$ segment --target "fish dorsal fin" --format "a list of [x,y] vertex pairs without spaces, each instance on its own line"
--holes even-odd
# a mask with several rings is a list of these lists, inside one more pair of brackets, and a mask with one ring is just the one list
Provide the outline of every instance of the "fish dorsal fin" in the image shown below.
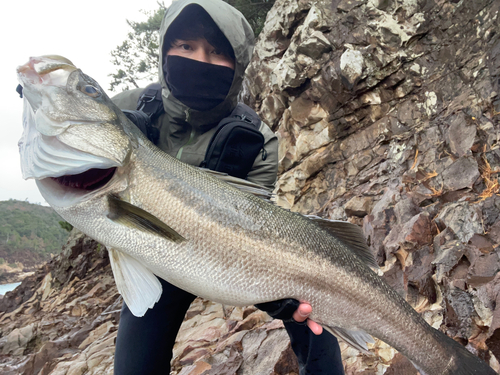
[[372,252],[370,250],[366,243],[364,236],[360,227],[354,224],[344,221],[326,219],[312,215],[304,215],[312,220],[323,229],[349,246],[350,250],[367,265],[378,270],[379,267]]
[[367,355],[372,355],[372,353],[368,350],[367,343],[376,343],[371,336],[365,332],[360,330],[359,331],[346,329],[335,327],[323,326],[326,330],[335,336],[342,338],[343,340],[356,349]]
[[150,213],[121,199],[115,195],[108,195],[109,211],[107,217],[113,221],[128,227],[137,229],[161,236],[171,241],[178,243],[185,241],[185,238],[183,237],[173,229]]
[[270,201],[272,197],[272,191],[265,187],[261,185],[253,183],[247,180],[234,177],[226,173],[214,171],[209,169],[203,168],[199,168],[200,170],[213,176],[219,179],[244,192],[252,194],[262,199]]
[[115,281],[118,290],[133,315],[139,317],[144,315],[149,308],[152,308],[159,299],[162,293],[162,287],[156,276],[148,269],[137,260],[125,253],[114,249],[109,249],[110,261]]

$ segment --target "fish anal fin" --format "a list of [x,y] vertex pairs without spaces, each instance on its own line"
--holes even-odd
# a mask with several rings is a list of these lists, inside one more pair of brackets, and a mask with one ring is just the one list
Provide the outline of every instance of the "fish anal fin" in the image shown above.
[[115,195],[108,195],[109,212],[107,217],[113,221],[128,227],[138,229],[152,234],[159,235],[171,241],[178,243],[185,241],[186,239],[166,224],[148,212],[132,204],[121,199]]
[[367,265],[378,270],[379,267],[372,252],[367,245],[364,236],[360,227],[347,221],[330,220],[310,215],[306,215],[309,219],[313,221],[324,230],[346,244],[353,253]]
[[367,355],[374,355],[368,350],[367,343],[376,343],[370,335],[363,331],[358,330],[352,330],[335,327],[324,326],[322,327],[335,336],[339,337],[354,348]]
[[125,302],[133,315],[140,317],[144,315],[149,308],[152,308],[159,299],[162,293],[162,287],[157,277],[147,268],[138,261],[126,253],[111,248],[109,249],[110,261],[116,285]]

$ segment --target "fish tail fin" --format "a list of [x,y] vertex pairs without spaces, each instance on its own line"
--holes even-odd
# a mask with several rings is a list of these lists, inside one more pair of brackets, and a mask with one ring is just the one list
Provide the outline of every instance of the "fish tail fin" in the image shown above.
[[443,374],[456,375],[495,375],[497,374],[489,365],[456,341],[443,334],[446,338],[448,344],[453,352],[450,356],[450,361],[448,366]]
[[[445,368],[438,369],[439,373],[443,375],[499,375],[489,365],[467,349],[467,348],[438,330],[433,329],[433,333],[436,339],[441,342],[442,345],[446,347],[449,355],[445,357],[449,360]],[[432,375],[420,367],[419,364],[411,360],[416,369],[420,372],[421,375]]]

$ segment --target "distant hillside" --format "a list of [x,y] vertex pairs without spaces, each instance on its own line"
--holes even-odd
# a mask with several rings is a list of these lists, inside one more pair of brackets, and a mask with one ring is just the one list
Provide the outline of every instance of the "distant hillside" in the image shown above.
[[52,208],[26,202],[14,200],[0,201],[0,263],[14,263],[19,262],[26,266],[31,266],[48,259],[51,253],[58,253],[68,236],[68,232],[60,227],[59,223],[62,219]]

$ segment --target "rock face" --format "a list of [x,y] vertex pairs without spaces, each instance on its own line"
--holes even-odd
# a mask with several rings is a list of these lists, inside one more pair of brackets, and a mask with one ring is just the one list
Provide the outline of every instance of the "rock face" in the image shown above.
[[[280,137],[280,175],[276,189],[279,204],[294,211],[361,224],[386,280],[399,292],[434,326],[465,345],[498,370],[500,327],[499,287],[500,169],[500,37],[498,30],[500,3],[496,1],[454,2],[444,1],[321,0],[317,1],[277,1],[268,17],[245,81],[243,99],[254,107]],[[346,374],[415,373],[411,365],[379,341],[373,349],[378,357],[366,359],[351,349],[343,351]]]
[[[5,272],[1,274],[0,275],[0,285],[3,284],[7,284],[16,283],[20,282],[25,278],[32,275],[35,271],[28,271],[27,269],[23,269],[23,271],[19,272],[18,271],[10,272]],[[39,267],[34,267],[31,269],[35,269]]]
[[[242,99],[255,108],[280,137],[280,174],[276,190],[279,204],[296,211],[360,224],[381,268],[381,276],[410,302],[431,325],[458,341],[499,371],[500,347],[500,203],[499,188],[500,160],[500,36],[498,28],[500,3],[496,1],[383,0],[277,1],[269,14],[244,85]],[[0,373],[5,374],[112,374],[114,347],[121,301],[114,285],[105,248],[75,232],[62,252],[0,301]],[[198,298],[188,311],[174,350],[172,375],[212,374],[298,374],[298,368],[282,324],[252,307],[231,309]],[[371,374],[414,375],[418,373],[404,357],[379,340],[370,349],[375,355],[369,358],[340,342],[346,374]]]
[[110,269],[107,251],[100,245],[79,233],[74,231],[63,251],[31,276],[27,277],[15,291],[7,293],[0,303],[0,327],[1,331],[0,346],[0,373],[5,374],[83,374],[85,369],[94,368],[93,374],[100,373],[112,363],[117,317],[121,304]]

